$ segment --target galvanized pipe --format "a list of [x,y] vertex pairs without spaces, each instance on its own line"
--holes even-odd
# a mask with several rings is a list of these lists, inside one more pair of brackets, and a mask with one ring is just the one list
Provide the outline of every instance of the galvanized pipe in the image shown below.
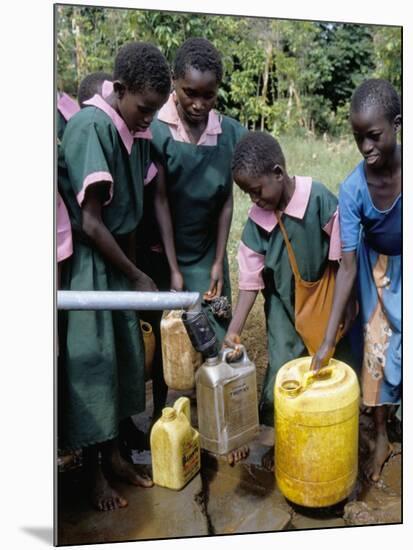
[[64,310],[171,310],[178,309],[193,310],[200,309],[201,298],[199,292],[155,292],[121,291],[57,291],[57,308]]

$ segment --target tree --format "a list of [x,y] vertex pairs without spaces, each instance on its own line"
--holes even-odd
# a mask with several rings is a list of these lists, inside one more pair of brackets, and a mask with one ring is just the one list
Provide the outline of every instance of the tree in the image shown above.
[[220,111],[238,119],[247,127],[265,129],[277,134],[289,132],[338,133],[343,131],[348,112],[350,98],[356,86],[365,78],[377,76],[390,80],[400,92],[401,80],[401,28],[395,27],[304,21],[178,13],[146,10],[59,5],[56,10],[57,60],[57,82],[59,88],[75,96],[80,80],[89,72],[100,70],[111,72],[117,51],[124,43],[134,40],[148,41],[156,44],[172,65],[177,48],[190,36],[201,36],[210,40],[221,53],[224,66],[224,80],[220,86],[217,106]]
[[373,37],[374,47],[374,53],[376,69],[373,76],[389,80],[400,94],[401,90],[402,60],[401,55],[401,49],[402,29],[399,27],[383,27],[379,26],[374,29]]

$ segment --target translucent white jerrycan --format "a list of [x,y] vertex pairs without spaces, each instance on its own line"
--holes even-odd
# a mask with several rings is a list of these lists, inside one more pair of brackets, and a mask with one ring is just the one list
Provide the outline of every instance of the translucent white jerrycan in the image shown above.
[[196,351],[192,345],[182,320],[182,311],[177,311],[173,310],[164,313],[161,323],[161,341],[164,379],[169,388],[180,391],[191,390],[195,385],[195,371],[202,365],[202,357],[200,353]]
[[190,424],[190,400],[186,397],[180,397],[173,406],[164,408],[161,417],[153,426],[150,437],[150,442],[152,458],[153,480],[156,485],[172,489],[179,490],[185,486],[200,470],[200,442],[199,433]]
[[254,363],[249,360],[244,346],[240,346],[242,354],[241,358],[235,362],[228,363],[227,357],[234,351],[226,348],[217,357],[207,359],[196,373],[196,386],[198,421],[201,443],[201,447],[217,454],[225,454],[249,442],[256,434],[259,428],[256,379],[256,369]]

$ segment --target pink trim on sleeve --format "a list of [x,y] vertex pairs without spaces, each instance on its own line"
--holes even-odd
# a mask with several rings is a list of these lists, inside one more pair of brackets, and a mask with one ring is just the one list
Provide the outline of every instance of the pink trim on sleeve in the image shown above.
[[155,164],[152,162],[149,166],[145,177],[144,180],[144,185],[146,185],[150,183],[156,176],[158,172],[158,170]]
[[61,262],[71,256],[73,252],[73,248],[71,226],[69,216],[65,205],[59,193],[58,192],[57,197],[56,226],[57,224],[57,262]]
[[339,215],[338,206],[334,213],[323,229],[330,237],[329,256],[327,257],[331,260],[341,260],[341,240],[340,236]]
[[258,253],[249,248],[241,241],[239,245],[238,253],[237,257],[239,270],[239,290],[260,290],[265,287],[262,276],[262,272],[264,267],[265,256]]
[[101,171],[99,172],[95,172],[90,174],[84,179],[82,188],[76,197],[79,205],[82,206],[82,205],[87,187],[93,184],[100,182],[110,182],[109,193],[109,199],[105,202],[103,206],[105,206],[110,203],[113,197],[113,180],[112,175],[108,172]]

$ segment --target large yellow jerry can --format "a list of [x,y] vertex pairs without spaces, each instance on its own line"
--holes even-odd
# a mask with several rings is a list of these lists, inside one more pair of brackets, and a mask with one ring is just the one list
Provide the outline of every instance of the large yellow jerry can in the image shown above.
[[162,416],[153,426],[150,437],[150,442],[152,458],[153,480],[156,485],[172,489],[179,490],[185,486],[200,470],[200,446],[199,433],[190,424],[190,400],[186,397],[181,397],[175,402],[174,407],[167,407],[163,409]]
[[161,340],[164,378],[168,387],[175,390],[182,391],[193,389],[195,386],[195,373],[202,363],[202,357],[201,353],[197,352],[192,345],[182,320],[182,311],[172,310],[164,313],[161,322]]
[[277,375],[274,390],[275,414],[275,472],[277,484],[283,495],[293,503],[310,507],[323,507],[332,505],[344,499],[351,493],[357,477],[358,457],[359,384],[355,373],[347,364],[333,359],[316,375],[309,371],[312,357],[304,357],[289,362],[280,369]]

